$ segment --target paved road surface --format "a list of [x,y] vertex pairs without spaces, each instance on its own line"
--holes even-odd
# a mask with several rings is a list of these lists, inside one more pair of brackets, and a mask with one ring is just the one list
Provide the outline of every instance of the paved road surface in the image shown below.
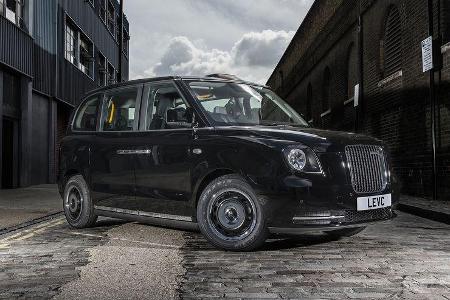
[[0,237],[0,298],[7,298],[106,299],[177,299],[225,298],[234,299],[259,298],[342,299],[378,298],[409,299],[450,299],[450,226],[401,213],[393,222],[374,225],[355,237],[333,240],[322,236],[310,237],[294,240],[272,240],[260,251],[249,253],[238,253],[224,252],[213,248],[198,234],[106,219],[100,221],[97,227],[84,230],[71,230],[61,217]]

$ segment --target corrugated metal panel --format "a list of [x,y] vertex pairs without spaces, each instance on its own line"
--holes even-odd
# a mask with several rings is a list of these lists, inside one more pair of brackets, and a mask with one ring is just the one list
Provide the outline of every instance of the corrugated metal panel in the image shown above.
[[33,58],[34,72],[33,84],[33,88],[43,93],[50,95],[54,95],[55,75],[55,55],[48,52],[36,44],[34,46]]
[[56,10],[57,4],[52,0],[40,0],[34,2],[33,11],[33,31],[32,35],[37,45],[49,53],[54,54],[55,52]]
[[[93,43],[95,56],[100,51],[117,70],[118,68],[118,56],[119,52],[118,45],[98,15],[98,8],[95,1],[94,9],[86,0],[59,0],[55,2],[51,0],[34,1],[34,28],[34,33],[37,39],[34,50],[35,79],[33,85],[35,89],[47,94],[56,96],[65,102],[76,105],[87,91],[97,87],[97,83],[64,58],[64,33],[65,19],[69,18]],[[128,59],[124,58],[123,63],[126,78],[128,78],[128,70],[129,66]],[[97,67],[94,67],[94,80],[97,76]],[[54,34],[57,29],[57,38]],[[58,42],[55,44],[55,37]],[[56,17],[56,8],[58,13]],[[57,43],[57,49],[54,48]]]
[[118,68],[118,52],[119,54],[118,44],[112,35],[108,30],[99,17],[96,10],[86,1],[82,0],[74,0],[68,1],[60,0],[62,10],[71,18],[74,22],[94,43],[97,48],[104,54],[117,70]]
[[3,63],[31,77],[33,74],[32,56],[33,46],[33,39],[25,32],[2,16],[0,16],[0,63]]

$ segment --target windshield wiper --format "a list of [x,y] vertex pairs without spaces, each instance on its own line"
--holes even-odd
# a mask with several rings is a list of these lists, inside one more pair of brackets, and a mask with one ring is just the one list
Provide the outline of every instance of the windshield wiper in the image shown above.
[[273,122],[269,122],[265,123],[261,123],[258,125],[263,126],[289,126],[290,124],[283,123]]
[[296,127],[309,127],[306,125],[291,123],[283,123],[273,122],[269,122],[267,123],[261,123],[258,125],[263,126],[269,126],[278,127],[276,126],[285,127],[289,126]]

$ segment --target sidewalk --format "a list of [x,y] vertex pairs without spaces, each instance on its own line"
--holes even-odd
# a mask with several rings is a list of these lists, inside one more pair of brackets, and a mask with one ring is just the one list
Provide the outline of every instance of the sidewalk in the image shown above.
[[57,189],[57,185],[46,184],[46,185],[31,186],[31,187],[16,189],[0,190],[0,233],[8,228],[27,222],[54,214],[62,211],[62,201]]
[[450,224],[450,201],[437,201],[426,199],[410,196],[402,195],[400,201],[398,208],[399,210],[422,217],[443,223]]

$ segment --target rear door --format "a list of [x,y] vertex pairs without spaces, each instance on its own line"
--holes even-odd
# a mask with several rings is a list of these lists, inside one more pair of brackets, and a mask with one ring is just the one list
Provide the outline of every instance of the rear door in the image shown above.
[[136,85],[116,89],[106,92],[103,101],[99,129],[93,142],[91,157],[91,177],[92,195],[95,205],[99,208],[109,210],[116,208],[131,210],[136,210],[137,208],[135,201],[135,187],[134,158],[137,146],[136,141],[138,125],[138,119],[140,103],[142,92],[142,85]]
[[136,155],[135,167],[136,171],[136,196],[140,209],[152,216],[157,216],[171,219],[188,220],[192,213],[190,202],[192,192],[191,187],[191,165],[190,160],[191,154],[190,149],[193,136],[193,130],[188,116],[189,104],[172,81],[151,83],[145,86],[143,97],[143,106],[141,110],[141,121],[139,137],[135,141],[138,145],[138,149],[142,151],[149,151],[150,155]]

